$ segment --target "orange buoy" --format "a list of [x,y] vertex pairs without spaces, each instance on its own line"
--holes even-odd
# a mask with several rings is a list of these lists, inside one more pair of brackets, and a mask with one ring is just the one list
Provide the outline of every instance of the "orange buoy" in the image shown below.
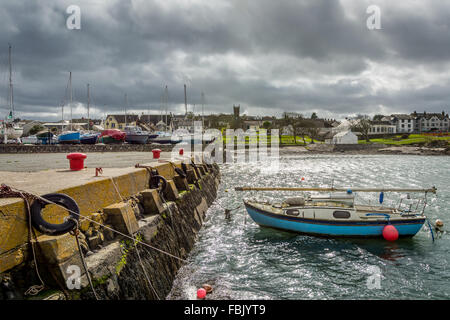
[[201,288],[197,290],[197,298],[200,299],[204,299],[206,296],[206,290],[203,288]]
[[383,234],[384,239],[386,239],[388,241],[395,241],[399,238],[399,234],[397,229],[392,225],[386,225],[383,229],[382,236]]

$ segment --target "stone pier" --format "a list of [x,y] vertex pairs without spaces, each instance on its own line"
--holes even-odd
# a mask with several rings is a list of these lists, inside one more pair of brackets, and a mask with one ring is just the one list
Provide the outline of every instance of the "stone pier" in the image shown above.
[[[105,168],[101,176],[95,178],[95,168],[85,169],[80,171],[58,170],[3,175],[0,182],[34,194],[63,193],[73,198],[80,208],[79,239],[83,255],[97,295],[102,299],[164,299],[171,289],[176,273],[194,245],[197,233],[201,227],[207,210],[214,200],[220,180],[220,173],[217,165],[198,164],[196,170],[188,164],[189,179],[178,176],[173,167],[181,167],[181,162],[154,161],[147,164],[167,180],[167,188],[163,191],[149,188],[150,172],[147,168]],[[28,219],[23,200],[19,198],[0,198],[0,299],[26,299],[25,291],[30,287],[40,283],[36,274],[30,245]],[[36,251],[37,266],[46,286],[35,299],[93,299],[94,295],[88,283],[74,235],[70,233],[54,236],[34,231],[37,238],[32,240]],[[62,223],[68,212],[54,205],[48,205],[42,212],[43,219],[51,223]]]

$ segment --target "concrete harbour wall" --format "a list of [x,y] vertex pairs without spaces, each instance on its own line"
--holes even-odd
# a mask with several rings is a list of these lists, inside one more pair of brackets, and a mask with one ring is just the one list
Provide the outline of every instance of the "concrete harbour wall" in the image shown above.
[[0,144],[0,154],[5,153],[59,153],[82,152],[113,152],[136,151],[146,151],[150,152],[154,149],[160,149],[163,151],[171,151],[173,147],[172,145],[142,144],[98,144],[90,145],[86,144],[66,145],[32,145],[6,144]]
[[[146,169],[134,169],[129,172],[56,191],[70,196],[76,200],[80,209],[80,233],[79,238],[88,269],[93,281],[95,291],[100,299],[164,299],[171,289],[175,275],[195,243],[196,234],[200,230],[207,210],[215,198],[220,179],[220,173],[217,165],[199,165],[195,168],[189,165],[186,179],[175,173],[174,167],[181,167],[180,163],[151,163],[168,182],[167,190],[161,195],[154,189],[149,189],[150,172]],[[24,294],[29,287],[39,283],[34,267],[28,236],[27,217],[23,200],[15,198],[0,199],[0,299],[20,299],[31,298]],[[94,297],[87,280],[74,236],[68,233],[60,236],[51,236],[38,233],[35,245],[39,271],[47,287],[35,299],[93,299]],[[52,223],[61,223],[67,212],[51,204],[43,210],[43,218]],[[72,274],[68,268],[75,265],[81,269],[81,289],[69,290],[66,283]],[[111,232],[111,228],[135,237],[135,244],[130,238]],[[138,243],[143,241],[158,250]],[[88,217],[90,221],[81,217]]]

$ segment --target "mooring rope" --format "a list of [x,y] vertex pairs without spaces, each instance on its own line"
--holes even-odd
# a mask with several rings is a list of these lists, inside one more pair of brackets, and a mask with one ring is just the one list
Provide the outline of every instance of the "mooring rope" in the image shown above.
[[9,187],[4,184],[2,184],[0,188],[0,197],[3,198],[19,197],[23,199],[26,206],[25,209],[27,211],[28,219],[28,240],[30,244],[32,251],[34,265],[36,273],[38,278],[41,283],[40,285],[34,285],[30,287],[25,291],[24,295],[36,295],[40,292],[45,288],[45,284],[40,275],[37,261],[33,239],[33,233],[34,235],[34,239],[37,244],[37,238],[32,229],[31,217],[30,200],[35,198],[27,193],[20,191],[14,191]]
[[[41,285],[34,285],[27,289],[24,294],[27,295],[36,295],[44,289],[45,287],[44,281],[42,279],[39,272],[38,267],[35,250],[34,246],[34,242],[32,240],[32,234],[31,213],[30,205],[28,200],[21,192],[20,194],[26,204],[28,215],[29,241],[31,245],[33,257],[35,268],[36,273],[41,283]],[[37,239],[36,234],[34,234],[35,238],[35,242],[37,242]]]
[[77,220],[72,218],[68,218],[73,221],[74,221],[75,225],[74,229],[69,233],[74,236],[76,240],[77,246],[82,263],[91,289],[93,293],[96,300],[99,300],[91,279],[89,271],[87,265],[85,261],[85,258],[82,252],[82,251],[78,236],[80,231],[79,230],[79,225]]
[[428,218],[426,218],[428,225],[431,235],[433,243],[435,241],[434,239],[434,235],[430,222]]

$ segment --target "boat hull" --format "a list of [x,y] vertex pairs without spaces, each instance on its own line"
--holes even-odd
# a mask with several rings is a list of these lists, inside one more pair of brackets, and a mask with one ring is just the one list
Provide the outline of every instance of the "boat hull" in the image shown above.
[[140,134],[131,134],[127,133],[125,140],[127,143],[134,144],[146,144],[149,138],[149,136],[148,135]]
[[80,132],[72,132],[68,133],[64,133],[58,136],[58,143],[61,144],[79,144],[80,142]]
[[162,138],[158,137],[158,138],[148,140],[150,141],[148,142],[159,144],[176,144],[180,142],[182,141],[180,140],[172,140],[172,138],[170,137],[166,137]]
[[103,136],[99,138],[99,142],[106,144],[121,144],[125,141],[124,140],[120,140],[110,136]]
[[30,137],[25,137],[21,138],[23,144],[38,144],[39,142],[38,138],[35,136],[28,136]]
[[3,141],[4,137],[4,133],[6,130],[6,133],[7,139],[11,139],[12,140],[17,139],[21,137],[23,133],[23,129],[22,128],[12,127],[11,128],[7,128],[5,129],[1,128],[0,131],[0,140]]
[[98,135],[84,135],[86,136],[81,136],[80,141],[81,144],[96,144],[98,137]]
[[394,220],[362,221],[341,221],[321,220],[298,217],[277,214],[257,208],[245,202],[247,211],[251,218],[258,224],[262,226],[309,235],[329,237],[354,237],[375,238],[382,237],[383,228],[389,223],[397,228],[400,237],[412,237],[419,231],[425,222],[425,218],[411,219],[403,221]]

